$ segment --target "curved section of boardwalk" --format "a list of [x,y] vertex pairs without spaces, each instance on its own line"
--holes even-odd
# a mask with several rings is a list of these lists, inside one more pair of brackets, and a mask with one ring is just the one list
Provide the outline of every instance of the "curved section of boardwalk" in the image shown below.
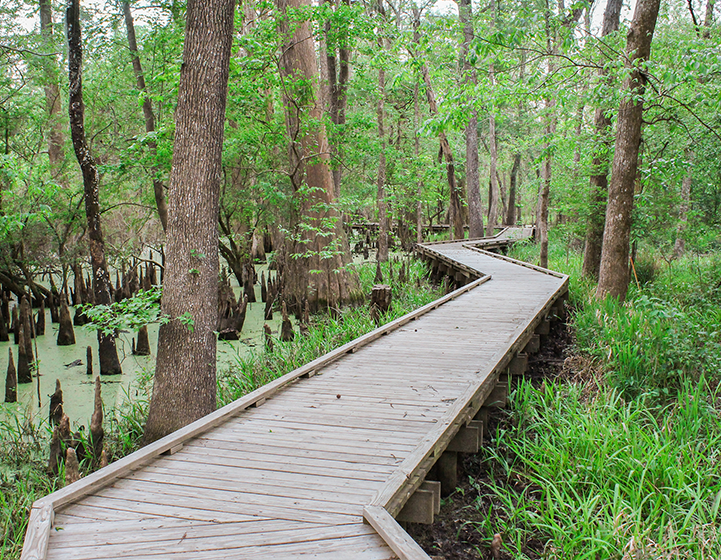
[[[429,558],[393,520],[462,425],[472,420],[514,355],[526,345],[556,299],[567,291],[567,277],[525,266],[472,247],[473,243],[456,242],[421,246],[422,255],[454,273],[465,286],[441,300],[353,342],[152,445],[34,504],[22,558],[59,559],[150,559],[291,558],[346,559]],[[518,229],[477,245],[518,234]]]

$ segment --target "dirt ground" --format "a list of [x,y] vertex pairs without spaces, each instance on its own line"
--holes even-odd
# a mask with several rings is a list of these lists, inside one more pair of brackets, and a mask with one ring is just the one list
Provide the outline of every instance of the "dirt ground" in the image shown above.
[[[489,480],[488,465],[481,460],[481,455],[459,455],[459,486],[455,492],[443,500],[441,510],[433,525],[407,524],[406,530],[434,560],[494,560],[490,547],[493,535],[479,532],[476,527],[480,528],[492,505],[488,497],[480,495],[471,483],[470,479],[481,482]],[[553,322],[551,331],[542,343],[540,353],[529,357],[529,368],[524,376],[539,384],[546,379],[570,376],[573,368],[567,367],[572,350],[572,334],[567,326],[560,322]],[[500,424],[507,422],[508,416],[506,410],[498,410],[489,417],[488,426],[484,426],[484,446],[493,445],[493,436]],[[531,539],[524,551],[529,558],[540,558],[544,543],[538,539]],[[500,559],[512,560],[513,556],[501,550]]]

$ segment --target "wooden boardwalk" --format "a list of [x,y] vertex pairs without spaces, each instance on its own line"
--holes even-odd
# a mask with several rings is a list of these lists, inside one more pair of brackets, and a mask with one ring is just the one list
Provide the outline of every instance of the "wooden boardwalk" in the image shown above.
[[334,351],[169,436],[39,501],[33,506],[22,559],[292,559],[429,559],[394,519],[413,519],[437,512],[439,484],[424,481],[436,461],[468,446],[468,434],[478,439],[478,416],[503,390],[507,371],[523,365],[524,348],[531,351],[546,327],[548,315],[567,291],[568,277],[519,263],[474,247],[525,233],[512,229],[485,241],[427,244],[418,248],[421,256],[431,261],[436,274],[448,274],[462,287],[435,302]]

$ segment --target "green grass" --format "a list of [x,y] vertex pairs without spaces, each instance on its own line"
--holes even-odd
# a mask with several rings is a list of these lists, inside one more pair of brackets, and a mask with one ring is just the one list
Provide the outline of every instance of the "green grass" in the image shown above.
[[[721,419],[710,403],[703,385],[684,387],[677,402],[658,410],[641,399],[626,401],[614,389],[604,389],[586,399],[581,386],[547,383],[539,390],[524,382],[517,388],[511,399],[512,411],[509,425],[496,433],[493,445],[484,450],[491,475],[490,482],[473,481],[479,492],[495,505],[479,528],[485,534],[503,533],[506,546],[517,560],[525,558],[622,559],[665,558],[721,559],[721,536],[717,528],[721,498]],[[529,554],[526,544],[533,538],[545,543],[539,554]]]
[[[511,410],[482,453],[487,477],[470,480],[480,494],[479,511],[487,513],[476,528],[486,537],[502,532],[506,549],[516,558],[622,559],[629,560],[678,558],[718,560],[721,556],[721,535],[718,528],[721,499],[721,424],[719,383],[721,367],[721,260],[717,255],[691,256],[669,264],[656,265],[646,255],[641,284],[631,286],[626,302],[595,300],[593,284],[580,277],[581,255],[551,241],[550,266],[571,275],[571,324],[577,337],[577,351],[601,371],[601,379],[576,383],[544,382],[539,389],[523,381],[511,395]],[[511,256],[537,263],[537,245],[516,245]]]

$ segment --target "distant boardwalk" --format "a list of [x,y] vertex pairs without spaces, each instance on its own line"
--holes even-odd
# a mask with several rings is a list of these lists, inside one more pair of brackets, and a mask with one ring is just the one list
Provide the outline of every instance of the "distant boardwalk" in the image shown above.
[[501,395],[508,368],[516,368],[544,331],[550,311],[567,292],[568,277],[519,263],[473,246],[531,233],[517,228],[485,241],[424,244],[418,252],[433,263],[435,273],[450,275],[462,287],[438,301],[377,330],[301,368],[169,436],[33,504],[22,559],[306,559],[429,559],[393,518],[416,519],[432,516],[438,505],[438,484],[424,481],[436,461],[462,449],[483,404]]

